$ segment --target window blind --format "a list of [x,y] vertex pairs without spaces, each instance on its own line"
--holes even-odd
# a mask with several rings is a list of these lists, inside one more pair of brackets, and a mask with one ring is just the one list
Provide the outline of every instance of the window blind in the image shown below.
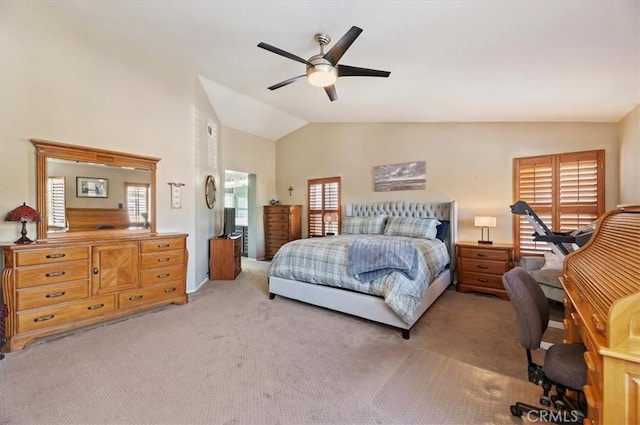
[[148,208],[149,204],[149,185],[141,183],[125,183],[126,201],[125,207],[128,213],[131,225],[136,226],[144,226],[148,224],[149,220],[149,212]]
[[65,212],[66,208],[65,203],[65,177],[49,177],[47,181],[47,219],[48,227],[51,228],[64,229],[66,226],[66,216]]
[[340,204],[341,206],[340,193],[341,180],[339,176],[330,178],[314,179],[308,180],[308,233],[309,237],[320,236],[324,236],[328,233],[338,234],[341,227]]
[[[604,211],[604,150],[598,150],[514,159],[514,200],[522,200],[528,203],[550,230],[557,232],[567,232],[595,221]],[[514,215],[514,238],[517,256],[539,254],[552,250],[547,242],[533,242],[534,229],[523,215]]]

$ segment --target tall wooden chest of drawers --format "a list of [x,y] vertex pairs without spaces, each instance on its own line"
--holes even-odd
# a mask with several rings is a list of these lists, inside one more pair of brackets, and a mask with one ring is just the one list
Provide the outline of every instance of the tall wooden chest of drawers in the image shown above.
[[122,316],[167,304],[183,304],[187,302],[186,283],[187,252],[185,234],[156,234],[151,236],[83,241],[53,241],[22,245],[13,244],[1,246],[4,259],[2,279],[3,301],[8,305],[8,315],[6,324],[7,344],[3,348],[11,351],[23,348],[27,344],[37,338]]
[[301,205],[270,205],[264,207],[265,250],[265,259],[272,259],[275,254],[282,245],[292,240],[301,239]]
[[458,282],[456,286],[458,292],[468,292],[472,291],[493,294],[505,299],[509,299],[502,283],[502,275],[513,267],[514,253],[514,246],[506,244],[482,244],[475,242],[461,242],[456,245],[457,253],[457,264]]

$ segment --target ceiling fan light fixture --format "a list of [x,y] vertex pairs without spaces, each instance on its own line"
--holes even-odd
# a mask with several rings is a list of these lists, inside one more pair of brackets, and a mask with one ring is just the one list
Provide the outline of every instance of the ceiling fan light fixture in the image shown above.
[[327,87],[332,85],[336,82],[337,78],[337,70],[334,66],[327,64],[316,64],[318,65],[309,66],[307,69],[307,78],[309,83],[314,86],[321,87]]

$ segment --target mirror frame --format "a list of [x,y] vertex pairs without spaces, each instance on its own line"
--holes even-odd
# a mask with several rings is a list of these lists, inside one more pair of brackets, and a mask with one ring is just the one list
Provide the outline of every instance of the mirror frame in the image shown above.
[[205,198],[208,209],[213,209],[215,205],[217,196],[217,189],[215,179],[212,175],[207,175],[205,183]]
[[[156,173],[158,158],[137,155],[120,152],[74,145],[38,139],[30,139],[36,148],[37,164],[36,176],[37,182],[37,208],[43,218],[37,224],[37,231],[38,239],[61,238],[94,237],[100,235],[128,234],[137,233],[156,234]],[[48,174],[47,169],[47,162],[49,158],[61,159],[82,162],[146,170],[150,172],[150,212],[152,218],[149,229],[143,229],[102,230],[70,232],[48,232],[47,214],[46,207],[46,191]]]

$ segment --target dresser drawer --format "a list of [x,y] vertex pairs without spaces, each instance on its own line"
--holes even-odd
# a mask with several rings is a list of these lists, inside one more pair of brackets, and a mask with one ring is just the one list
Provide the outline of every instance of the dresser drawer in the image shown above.
[[47,249],[40,250],[36,250],[25,252],[16,252],[16,266],[19,267],[34,265],[46,264],[87,259],[89,258],[89,247],[71,247],[67,248]]
[[266,219],[267,223],[288,223],[289,221],[289,216],[285,214],[268,214],[267,216],[266,214]]
[[88,261],[76,261],[72,262],[59,263],[54,265],[37,266],[20,268],[15,269],[16,279],[16,284],[17,288],[23,288],[62,282],[75,280],[88,279],[89,275],[89,265]]
[[141,263],[140,265],[141,269],[149,269],[174,265],[183,264],[185,259],[184,251],[168,251],[164,252],[160,252],[143,254],[141,256]]
[[65,283],[37,287],[35,288],[21,289],[16,292],[16,302],[18,310],[22,310],[53,305],[89,297],[89,284],[88,280],[82,280]]
[[162,239],[144,241],[140,243],[142,253],[157,252],[176,250],[185,250],[185,238],[164,238]]
[[504,289],[501,276],[477,273],[467,272],[462,271],[461,276],[461,283],[465,284],[478,286],[491,288]]
[[508,262],[479,260],[468,258],[461,258],[459,266],[463,272],[473,272],[491,274],[499,274],[500,276],[509,270]]
[[97,316],[115,310],[115,297],[111,295],[99,297],[57,305],[53,307],[35,309],[17,313],[17,325],[19,333],[27,332],[42,329],[85,319],[93,316]]
[[119,294],[119,307],[124,309],[134,307],[138,305],[159,301],[166,298],[170,298],[175,296],[184,294],[184,286],[181,281],[173,281],[147,288],[124,291]]
[[277,206],[270,206],[266,208],[266,214],[275,216],[276,215],[282,215],[286,217],[288,217],[288,216],[290,212],[290,207],[284,205],[280,206],[276,205]]
[[157,284],[177,279],[183,278],[185,274],[184,265],[176,265],[178,266],[165,267],[156,269],[146,270],[141,270],[141,280],[142,286],[148,286]]
[[459,247],[459,257],[470,258],[482,259],[491,260],[497,260],[508,261],[509,259],[509,255],[507,251],[501,250],[481,249],[466,247]]
[[282,240],[284,241],[288,239],[288,231],[284,230],[267,230],[267,237],[271,240]]

